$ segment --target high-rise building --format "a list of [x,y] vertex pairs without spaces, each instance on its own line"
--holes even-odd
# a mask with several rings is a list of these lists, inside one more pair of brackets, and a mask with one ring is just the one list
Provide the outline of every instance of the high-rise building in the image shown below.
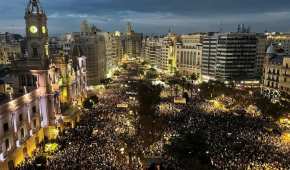
[[86,33],[82,32],[80,38],[80,42],[79,44],[84,54],[87,58],[87,77],[88,85],[90,86],[99,84],[102,79],[106,78],[106,53],[105,38],[102,32],[92,32]]
[[265,35],[263,34],[257,34],[257,56],[256,67],[257,71],[256,69],[259,78],[261,78],[263,74],[263,65],[265,61],[266,52],[267,48],[267,40]]
[[177,35],[174,33],[169,32],[166,36],[161,38],[159,37],[148,37],[143,41],[144,47],[144,58],[152,65],[168,73],[173,73],[177,71],[181,73],[186,75],[194,73],[200,77],[200,70],[202,51],[202,40],[203,34],[181,35]]
[[142,52],[142,34],[134,32],[133,28],[132,27],[131,23],[128,23],[128,28],[127,32],[124,36],[124,53],[130,58],[142,57],[141,56]]
[[174,33],[170,32],[166,36],[161,39],[161,56],[159,65],[162,70],[168,73],[175,73],[177,69],[176,48],[176,44],[178,40],[178,36]]
[[158,69],[160,65],[161,53],[161,39],[158,37],[146,37],[148,38],[144,39],[144,59],[149,62],[152,66],[156,66]]
[[86,56],[87,64],[86,63],[87,76],[87,80],[88,86],[91,86],[98,85],[102,79],[106,78],[106,40],[105,38],[107,33],[103,32],[102,32],[94,26],[89,26],[90,28],[89,30],[86,25],[85,27],[84,25],[89,24],[86,22],[81,22],[81,30],[86,32],[79,32],[67,33],[63,38],[62,43],[62,47],[65,54],[70,54],[72,50],[73,50],[75,46],[79,46],[83,55]]
[[106,73],[107,77],[111,77],[113,72],[117,67],[118,63],[121,61],[122,55],[122,46],[121,33],[117,31],[115,32],[104,32],[103,34],[105,38],[106,60]]
[[257,80],[259,76],[257,72],[257,36],[255,33],[240,32],[236,33],[222,33],[210,34],[204,37],[203,41],[202,62],[202,77],[204,81],[211,80],[216,80],[224,82],[241,82],[248,81]]

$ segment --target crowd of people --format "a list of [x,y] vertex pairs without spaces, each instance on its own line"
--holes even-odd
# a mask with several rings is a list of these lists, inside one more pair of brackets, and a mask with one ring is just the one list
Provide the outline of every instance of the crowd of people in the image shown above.
[[203,111],[202,107],[200,108],[193,106],[189,106],[182,110],[175,120],[171,122],[173,127],[179,126],[181,128],[173,128],[177,131],[172,131],[172,133],[178,133],[179,129],[188,130],[192,133],[202,130],[207,133],[207,139],[208,149],[207,154],[212,166],[217,169],[278,169],[290,169],[290,145],[282,142],[281,136],[282,130],[273,120],[262,116],[258,117],[253,117],[250,115],[237,115],[229,113],[219,112],[209,113]]
[[[271,120],[261,116],[248,116],[241,114],[225,113],[224,111],[214,110],[210,104],[205,101],[199,100],[199,103],[196,102],[188,104],[174,104],[173,101],[165,100],[160,102],[165,105],[163,109],[157,110],[160,114],[167,121],[165,129],[161,129],[149,130],[148,134],[161,137],[149,145],[144,142],[148,136],[144,136],[137,134],[140,130],[139,117],[135,110],[136,104],[132,101],[132,97],[128,91],[134,91],[129,84],[121,87],[120,82],[127,83],[126,79],[119,82],[110,86],[103,95],[99,97],[99,102],[95,109],[88,111],[82,115],[81,120],[74,129],[65,129],[59,136],[57,140],[59,147],[58,151],[47,158],[45,165],[45,169],[50,170],[103,170],[107,169],[114,170],[140,170],[148,168],[150,170],[182,170],[180,163],[173,156],[166,153],[164,146],[170,143],[170,139],[176,137],[181,130],[194,132],[201,130],[205,131],[207,135],[206,142],[208,146],[206,153],[210,161],[210,166],[214,169],[290,169],[290,146],[282,144],[281,137],[282,130]],[[38,168],[32,161],[28,161],[16,169],[18,170],[33,170]],[[117,105],[123,103],[127,103],[129,108],[118,108]],[[161,133],[156,135],[152,133]]]

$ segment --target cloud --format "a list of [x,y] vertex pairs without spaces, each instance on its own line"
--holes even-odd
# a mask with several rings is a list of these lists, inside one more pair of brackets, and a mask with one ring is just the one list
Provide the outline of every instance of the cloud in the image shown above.
[[[182,32],[205,31],[217,31],[221,26],[226,30],[234,30],[235,26],[240,23],[250,24],[255,31],[262,31],[266,28],[275,29],[275,31],[286,31],[290,29],[290,0],[284,0],[269,1],[261,0],[41,0],[42,5],[47,13],[49,21],[49,26],[51,31],[65,32],[70,31],[78,31],[80,21],[86,19],[107,31],[111,31],[117,29],[124,28],[127,21],[132,21],[137,31],[148,32],[163,32],[167,30],[169,26],[174,27],[176,31]],[[0,31],[4,31],[13,24],[20,25],[25,22],[20,20],[23,18],[25,7],[25,2],[17,0],[0,1]]]

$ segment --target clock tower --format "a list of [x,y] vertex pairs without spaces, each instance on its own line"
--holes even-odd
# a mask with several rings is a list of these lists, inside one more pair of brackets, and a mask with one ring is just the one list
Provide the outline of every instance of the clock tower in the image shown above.
[[27,45],[28,53],[28,62],[31,67],[35,67],[39,68],[44,69],[48,68],[48,61],[49,56],[48,43],[47,17],[44,11],[41,7],[39,0],[29,0],[29,2],[27,6],[25,14],[26,28]]

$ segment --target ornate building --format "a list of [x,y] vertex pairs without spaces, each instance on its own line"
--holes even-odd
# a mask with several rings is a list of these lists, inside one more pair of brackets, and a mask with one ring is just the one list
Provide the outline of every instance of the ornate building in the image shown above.
[[144,50],[144,56],[143,58],[147,61],[154,67],[160,68],[159,67],[161,56],[161,39],[158,37],[148,37],[143,40],[144,44],[143,46]]
[[176,49],[177,67],[178,71],[186,75],[191,75],[189,74],[195,73],[197,77],[201,77],[201,68],[202,48],[202,41],[203,35],[201,34],[194,34],[190,35],[181,35],[178,43],[176,43]]
[[46,23],[47,19],[45,13],[41,8],[38,0],[30,0],[26,9],[25,15],[28,56],[14,62],[8,74],[4,76],[4,83],[9,84],[11,87],[9,94],[3,94],[9,96],[3,98],[0,110],[0,127],[2,127],[0,133],[1,144],[0,151],[0,165],[1,169],[13,169],[13,167],[23,161],[25,157],[31,156],[33,152],[42,141],[44,140],[45,136],[49,137],[50,127],[55,125],[54,117],[58,110],[56,96],[51,93],[47,76],[48,78],[48,36]]
[[51,56],[49,53],[48,40],[47,17],[38,0],[29,0],[25,15],[26,27],[27,49],[28,55],[19,59],[4,67],[0,67],[0,170],[8,170],[12,169],[23,161],[27,157],[32,156],[33,153],[44,141],[56,138],[59,130],[67,120],[70,126],[74,126],[74,122],[70,120],[73,118],[76,120],[74,112],[66,113],[69,108],[61,111],[61,107],[65,102],[69,105],[76,106],[86,94],[86,58],[76,48],[75,52],[65,56],[59,54]]
[[288,100],[289,100],[290,92],[290,57],[285,56],[284,50],[282,50],[278,47],[271,44],[268,48],[267,51],[266,59],[263,70],[263,77],[262,81],[263,85],[263,94],[270,98],[274,100],[274,101],[280,99],[281,96],[288,96]]

